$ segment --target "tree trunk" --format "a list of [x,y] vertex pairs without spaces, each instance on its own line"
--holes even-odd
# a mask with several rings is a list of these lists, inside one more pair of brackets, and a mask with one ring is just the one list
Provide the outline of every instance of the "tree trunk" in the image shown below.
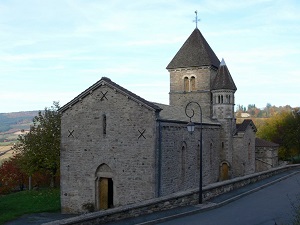
[[50,187],[53,188],[55,187],[55,175],[51,175]]
[[32,188],[32,176],[29,176],[28,185],[28,190],[31,190]]

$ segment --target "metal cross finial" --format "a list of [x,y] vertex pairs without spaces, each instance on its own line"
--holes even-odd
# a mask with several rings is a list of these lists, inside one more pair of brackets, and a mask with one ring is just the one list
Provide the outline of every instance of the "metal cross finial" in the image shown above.
[[196,27],[197,29],[197,24],[199,20],[200,22],[200,19],[198,19],[197,13],[197,9],[195,12],[196,15],[195,20],[192,21],[196,23]]

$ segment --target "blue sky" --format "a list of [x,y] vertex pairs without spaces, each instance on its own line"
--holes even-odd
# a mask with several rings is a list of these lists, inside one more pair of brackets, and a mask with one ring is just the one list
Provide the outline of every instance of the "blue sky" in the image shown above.
[[224,58],[237,87],[236,104],[246,105],[255,103],[257,107],[264,107],[268,103],[278,106],[289,105],[295,107],[300,105],[300,0],[226,0],[222,1],[206,0],[170,0],[166,1],[156,0],[123,1],[113,0],[0,0],[0,72],[1,76],[0,87],[0,113],[43,109],[51,106],[53,101],[59,101],[62,106],[104,76],[144,98],[150,101],[168,103],[169,83],[169,73],[165,68],[195,27],[194,18],[196,9],[200,20],[198,27],[220,60]]

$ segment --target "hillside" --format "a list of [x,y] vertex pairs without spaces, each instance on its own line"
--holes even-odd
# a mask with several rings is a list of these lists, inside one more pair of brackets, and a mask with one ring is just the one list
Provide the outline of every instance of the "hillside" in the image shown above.
[[34,116],[38,115],[38,111],[28,111],[24,112],[3,113],[0,113],[0,146],[4,146],[9,145],[16,141],[19,134],[23,132],[28,131],[33,120]]
[[5,160],[13,155],[13,150],[11,150],[13,144],[17,141],[18,135],[28,132],[33,122],[32,122],[34,117],[37,116],[39,111],[26,111],[24,112],[2,113],[0,113],[0,165]]

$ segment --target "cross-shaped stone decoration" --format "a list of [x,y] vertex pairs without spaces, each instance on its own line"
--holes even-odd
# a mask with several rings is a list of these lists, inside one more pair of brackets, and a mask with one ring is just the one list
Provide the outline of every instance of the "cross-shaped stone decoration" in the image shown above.
[[145,129],[143,130],[142,131],[138,130],[140,134],[138,138],[138,139],[142,137],[145,139],[147,138],[144,136],[144,134],[146,130]]

